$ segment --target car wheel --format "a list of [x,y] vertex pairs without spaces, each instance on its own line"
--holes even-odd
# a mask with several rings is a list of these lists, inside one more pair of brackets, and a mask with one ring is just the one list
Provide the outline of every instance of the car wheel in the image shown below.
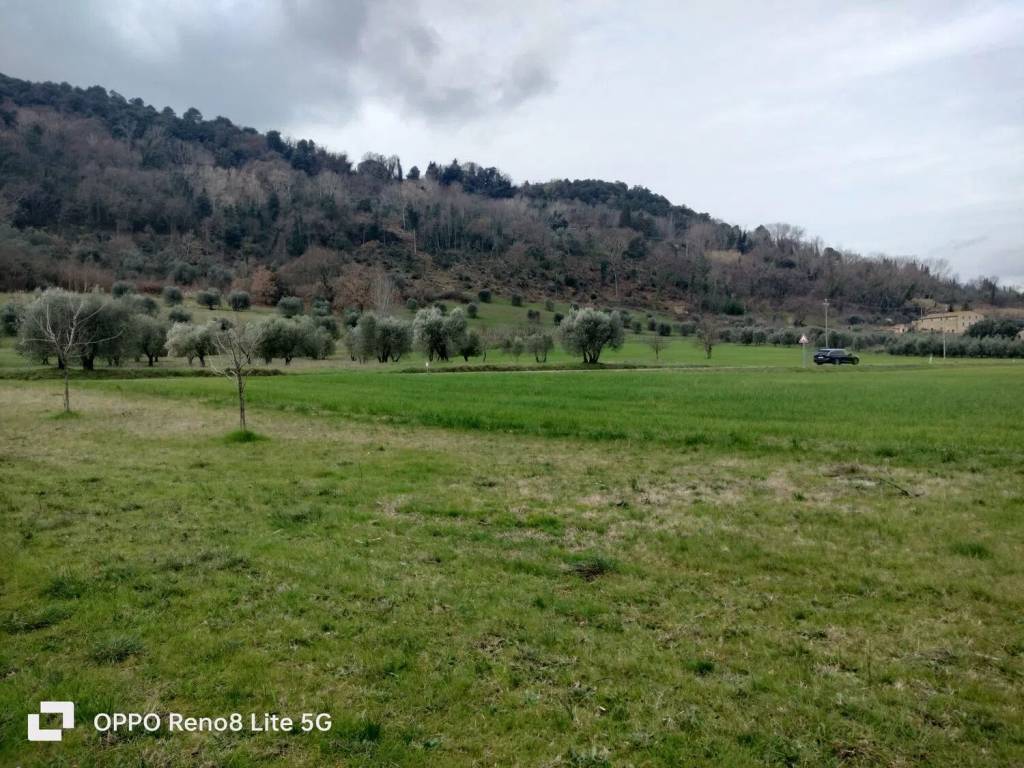
[[859,363],[859,358],[853,358],[851,362],[852,362],[853,365],[858,365]]

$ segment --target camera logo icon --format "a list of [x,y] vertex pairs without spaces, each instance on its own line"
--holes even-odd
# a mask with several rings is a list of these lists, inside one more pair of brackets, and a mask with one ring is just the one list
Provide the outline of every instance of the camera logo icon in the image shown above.
[[[69,701],[42,701],[39,706],[39,713],[29,714],[27,720],[27,732],[29,741],[40,742],[62,741],[63,731],[74,727],[74,703]],[[40,728],[40,714],[61,714],[61,726],[57,728]]]

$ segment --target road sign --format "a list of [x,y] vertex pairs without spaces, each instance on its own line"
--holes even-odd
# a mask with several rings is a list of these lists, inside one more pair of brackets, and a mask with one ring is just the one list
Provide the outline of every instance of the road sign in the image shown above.
[[802,335],[799,340],[800,345],[805,345],[809,344],[809,340],[806,335]]

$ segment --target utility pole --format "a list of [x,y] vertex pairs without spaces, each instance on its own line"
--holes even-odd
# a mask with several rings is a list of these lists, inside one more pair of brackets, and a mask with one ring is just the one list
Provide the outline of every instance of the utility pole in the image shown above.
[[946,329],[947,328],[943,327],[942,335],[943,353],[943,360],[946,361]]
[[828,348],[829,347],[828,336],[828,318],[829,300],[827,297],[824,301],[825,313],[825,347]]

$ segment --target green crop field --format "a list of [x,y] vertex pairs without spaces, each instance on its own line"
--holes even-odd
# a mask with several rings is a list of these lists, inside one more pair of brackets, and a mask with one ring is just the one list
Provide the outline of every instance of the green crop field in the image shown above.
[[[231,383],[221,378],[72,379],[73,417],[60,417],[60,382],[0,379],[0,764],[17,766],[1007,766],[1024,764],[1024,366],[1015,361],[940,365],[879,356],[856,368],[801,370],[799,349],[720,346],[709,369],[689,340],[679,341],[666,362],[690,368],[407,373],[383,366],[307,368],[249,381],[250,426],[263,438],[249,443],[225,439],[238,421]],[[235,712],[330,713],[334,725],[325,733],[96,733],[91,718],[112,711],[225,715]],[[76,701],[78,725],[58,745],[25,742],[25,717],[44,699]],[[634,340],[608,361],[651,360],[651,352]],[[7,347],[0,349],[0,368],[23,366]]]

